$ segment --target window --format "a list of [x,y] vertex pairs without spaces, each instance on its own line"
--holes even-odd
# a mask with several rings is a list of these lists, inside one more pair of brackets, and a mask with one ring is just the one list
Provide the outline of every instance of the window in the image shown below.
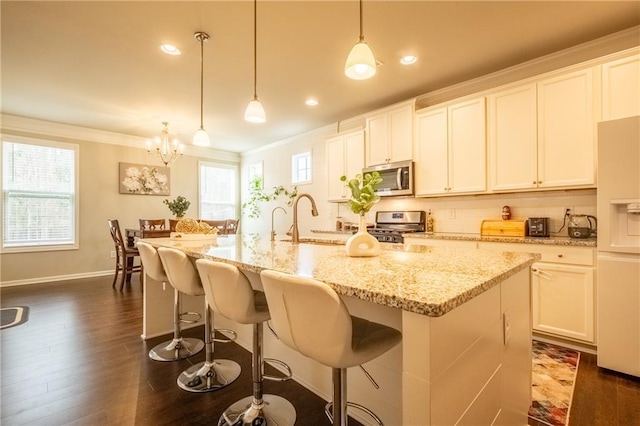
[[45,141],[39,141],[14,137],[4,138],[2,150],[2,177],[3,199],[2,222],[2,250],[8,252],[15,252],[72,249],[77,248],[78,219],[78,145]]
[[292,184],[300,184],[311,183],[311,152],[307,152],[299,154],[292,156]]
[[237,204],[238,200],[237,181],[238,172],[236,165],[230,165],[201,162],[199,166],[200,197],[199,216],[200,219],[213,220],[236,219],[237,215]]

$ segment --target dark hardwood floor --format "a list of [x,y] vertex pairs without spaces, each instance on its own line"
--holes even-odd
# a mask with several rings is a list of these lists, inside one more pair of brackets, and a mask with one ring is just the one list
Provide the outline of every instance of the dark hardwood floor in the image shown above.
[[[176,385],[176,378],[183,369],[204,359],[204,352],[180,362],[161,363],[150,360],[147,355],[150,348],[169,337],[155,338],[145,342],[140,339],[142,315],[142,295],[137,275],[123,292],[111,289],[111,277],[87,279],[0,289],[2,307],[22,305],[30,307],[29,322],[1,331],[1,407],[0,424],[5,425],[186,425],[216,424],[221,412],[234,401],[251,394],[250,353],[235,344],[216,344],[216,357],[234,359],[242,365],[242,373],[238,380],[226,388],[215,392],[194,394],[183,391]],[[582,353],[570,417],[570,426],[640,425],[640,380],[600,369],[596,365],[595,356]],[[283,383],[265,382],[265,392],[281,395],[293,403],[297,411],[297,424],[307,426],[330,424],[323,412],[325,401],[293,381]],[[202,326],[186,331],[185,335],[202,338]],[[530,421],[529,425],[538,426],[538,422]]]
[[[29,320],[24,324],[1,331],[1,425],[182,425],[215,424],[224,409],[237,400],[252,394],[250,353],[235,343],[216,345],[216,357],[232,359],[241,364],[242,372],[238,379],[226,388],[213,392],[196,394],[183,391],[176,384],[177,375],[191,365],[204,360],[204,351],[189,359],[176,362],[156,362],[149,359],[148,350],[170,336],[151,339],[145,342],[140,339],[142,319],[142,295],[137,274],[123,292],[111,289],[111,277],[5,288],[1,290],[2,307],[25,305],[30,308]],[[265,392],[283,396],[295,406],[299,425],[331,425],[324,413],[325,401],[292,380],[284,383],[265,381]],[[186,336],[202,338],[203,326],[185,331]]]

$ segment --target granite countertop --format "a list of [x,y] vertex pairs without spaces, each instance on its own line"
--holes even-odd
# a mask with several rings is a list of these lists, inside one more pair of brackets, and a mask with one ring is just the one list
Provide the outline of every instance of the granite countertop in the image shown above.
[[304,243],[295,245],[290,242],[279,240],[271,243],[269,236],[253,234],[219,235],[216,242],[196,241],[176,241],[169,238],[155,238],[144,240],[157,247],[161,246],[178,248],[193,258],[207,258],[226,262],[255,273],[270,269],[317,279],[328,284],[339,294],[424,315],[436,317],[444,314],[496,285],[539,259],[539,255],[527,253],[497,252],[485,250],[420,246],[405,247],[401,244],[382,244],[381,255],[374,257],[355,258],[347,256],[344,245]]
[[432,235],[424,233],[412,233],[405,236],[409,238],[415,238],[441,240],[452,240],[467,241],[490,242],[512,243],[531,244],[553,245],[562,246],[589,247],[597,247],[597,238],[593,237],[592,238],[578,239],[570,238],[566,236],[562,237],[516,237],[482,236],[479,234],[445,233],[436,233]]

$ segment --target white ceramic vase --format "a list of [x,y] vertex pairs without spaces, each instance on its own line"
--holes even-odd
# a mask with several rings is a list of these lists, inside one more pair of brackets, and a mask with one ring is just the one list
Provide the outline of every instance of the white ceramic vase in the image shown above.
[[346,251],[349,257],[370,257],[379,255],[380,249],[380,243],[376,238],[367,232],[366,219],[364,215],[359,215],[359,226],[358,231],[347,240],[346,245]]

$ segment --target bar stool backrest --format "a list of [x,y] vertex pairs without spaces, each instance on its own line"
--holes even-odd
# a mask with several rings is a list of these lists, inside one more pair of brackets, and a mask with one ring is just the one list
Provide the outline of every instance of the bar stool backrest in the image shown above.
[[276,333],[282,342],[303,354],[327,366],[339,366],[350,356],[352,339],[352,320],[347,308],[334,290],[322,282],[309,278],[301,277],[270,270],[266,270],[261,273],[261,278],[271,315],[271,323]]
[[181,251],[172,248],[160,247],[157,250],[160,257],[164,270],[171,285],[182,293],[194,296],[202,295],[204,291],[200,282],[199,277],[193,264],[186,254]]
[[138,241],[136,245],[138,249],[145,273],[155,281],[164,282],[168,282],[168,278],[166,275],[157,251],[152,245],[141,241]]
[[266,321],[270,318],[269,311],[264,301],[256,303],[256,298],[251,284],[245,275],[235,266],[229,264],[203,259],[197,259],[196,264],[208,303],[217,312],[241,324],[253,324]]

